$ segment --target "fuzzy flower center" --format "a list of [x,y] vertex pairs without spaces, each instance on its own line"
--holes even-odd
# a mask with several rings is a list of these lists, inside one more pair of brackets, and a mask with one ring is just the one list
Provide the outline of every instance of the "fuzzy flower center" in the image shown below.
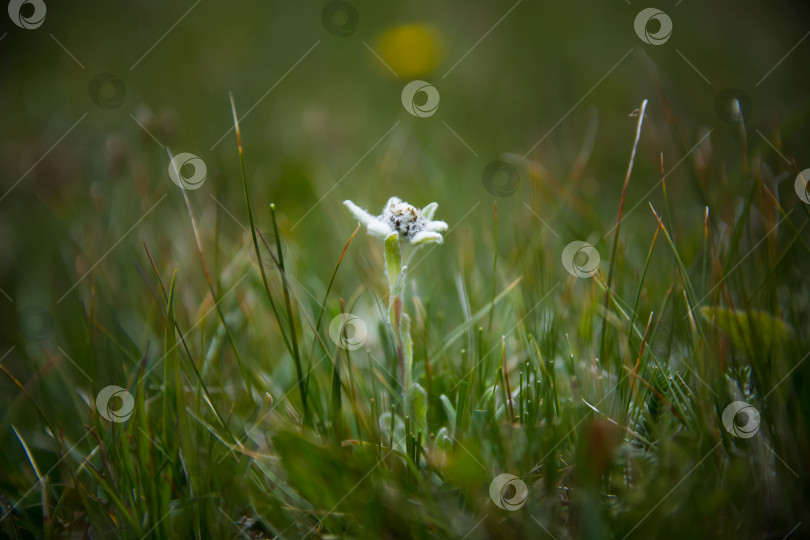
[[419,215],[419,211],[412,205],[405,203],[396,203],[389,206],[384,210],[382,218],[395,230],[400,234],[400,236],[411,238],[423,229],[425,220]]

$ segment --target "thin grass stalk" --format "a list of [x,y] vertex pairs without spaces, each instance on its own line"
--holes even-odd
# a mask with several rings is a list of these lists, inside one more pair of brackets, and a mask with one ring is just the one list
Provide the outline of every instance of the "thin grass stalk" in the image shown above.
[[640,366],[650,328],[652,323],[654,312],[651,311],[648,320],[642,341],[634,368],[630,389],[628,394],[623,423],[626,424],[631,404]]
[[[221,427],[231,435],[235,441],[237,440],[231,433],[224,420],[218,410],[214,407],[212,399],[206,385],[198,368],[193,359],[193,357],[186,342],[184,334],[179,327],[176,318],[172,322],[191,365],[197,379],[199,385],[202,390],[211,409]],[[158,281],[164,296],[164,300],[168,303],[169,297],[154,261],[144,242],[143,244],[147,256],[157,276]]]
[[270,207],[276,241],[278,262],[282,277],[282,286],[284,297],[285,305],[287,312],[290,336],[293,352],[293,357],[298,378],[299,391],[304,411],[305,425],[312,426],[312,420],[307,403],[307,393],[304,380],[295,325],[294,316],[290,299],[289,288],[286,272],[281,244],[280,235],[277,223],[275,208],[275,204],[270,204]]
[[487,348],[491,342],[492,330],[495,305],[495,297],[497,282],[496,278],[497,266],[498,240],[498,224],[497,201],[493,201],[494,221],[494,253],[493,260],[492,283],[492,289],[489,318],[488,325]]
[[[315,329],[316,335],[319,330],[323,314],[325,309],[329,294],[334,283],[335,278],[342,261],[352,241],[357,233],[361,229],[361,224],[358,224],[345,245],[340,255],[333,271],[323,299],[315,325]],[[313,337],[312,349],[310,354],[310,358],[314,356],[314,351],[317,340],[317,337]]]
[[628,331],[628,350],[632,350],[632,344],[631,339],[633,334],[632,329],[634,327],[638,306],[640,299],[641,293],[650,264],[653,251],[656,244],[657,237],[660,230],[660,226],[657,226],[649,249],[643,270],[638,282],[631,311],[630,327],[630,331]]
[[704,224],[703,247],[702,276],[702,288],[705,295],[708,285],[707,279],[708,247],[709,231],[709,206],[705,206],[705,211]]
[[234,339],[221,308],[220,303],[212,282],[203,253],[202,247],[195,218],[192,211],[186,190],[181,188],[181,192],[186,205],[191,222],[198,252],[201,261],[202,267],[215,307],[235,356],[249,395],[252,397],[252,388],[250,382],[250,378],[237,347]]
[[605,314],[604,312],[601,336],[601,343],[600,350],[606,366],[609,376],[610,370],[610,362],[607,355],[607,318],[609,299],[615,265],[618,242],[620,229],[627,192],[636,154],[648,100],[646,98],[641,104],[634,143],[624,182],[615,229],[608,273],[606,284],[606,292],[604,302]]
[[256,229],[249,197],[244,162],[243,149],[241,139],[241,135],[236,108],[232,92],[229,92],[229,96],[235,128],[243,187],[254,249],[257,259],[263,284],[281,335],[287,349],[292,355],[292,349],[288,338],[285,332],[268,284],[263,264],[256,234]]
[[508,374],[506,362],[505,351],[505,336],[502,336],[501,358],[502,370],[504,382],[504,387],[508,400],[511,422],[514,423],[515,419],[513,402],[508,378]]

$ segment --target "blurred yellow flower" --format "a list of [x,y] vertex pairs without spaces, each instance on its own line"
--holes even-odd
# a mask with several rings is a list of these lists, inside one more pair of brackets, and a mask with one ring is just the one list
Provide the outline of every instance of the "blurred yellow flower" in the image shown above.
[[437,29],[429,25],[416,23],[394,27],[384,32],[378,40],[376,48],[382,58],[400,77],[409,78],[415,78],[429,75],[435,70],[441,59],[442,49],[441,36]]

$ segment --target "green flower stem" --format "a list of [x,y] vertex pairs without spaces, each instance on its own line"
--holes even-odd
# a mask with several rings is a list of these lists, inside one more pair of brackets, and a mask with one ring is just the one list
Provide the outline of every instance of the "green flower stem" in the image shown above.
[[405,365],[403,343],[400,327],[402,312],[402,300],[400,296],[391,297],[389,308],[389,321],[393,327],[396,340],[397,354],[399,363],[400,379],[402,386],[404,398],[405,384]]
[[[394,330],[399,364],[400,381],[404,398],[411,379],[412,347],[409,332],[409,323],[406,315],[402,313],[405,278],[408,268],[402,265],[402,252],[399,235],[395,232],[387,236],[385,240],[385,257],[386,271],[389,282],[389,321]],[[406,363],[406,356],[410,356],[411,360]]]

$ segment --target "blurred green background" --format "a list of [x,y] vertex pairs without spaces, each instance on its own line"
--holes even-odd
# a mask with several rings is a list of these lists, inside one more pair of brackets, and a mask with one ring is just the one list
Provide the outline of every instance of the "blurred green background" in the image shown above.
[[[322,20],[326,3],[248,3],[237,6],[206,1],[188,5],[136,2],[120,5],[99,2],[49,5],[45,22],[35,30],[23,30],[4,20],[2,96],[2,184],[0,282],[11,298],[27,290],[49,303],[79,278],[71,260],[74,249],[84,253],[90,265],[165,192],[170,197],[116,249],[115,258],[139,251],[140,240],[184,228],[171,220],[184,206],[167,177],[168,154],[138,126],[133,116],[173,152],[192,152],[207,162],[207,185],[190,195],[202,213],[215,210],[214,193],[233,213],[243,216],[235,142],[231,114],[226,94],[232,90],[242,121],[247,173],[253,195],[262,209],[272,200],[292,225],[298,241],[338,242],[352,226],[338,203],[347,197],[375,211],[393,193],[418,205],[439,200],[441,216],[453,225],[479,202],[492,200],[480,178],[486,164],[505,155],[521,156],[546,136],[522,164],[543,173],[534,185],[524,170],[519,194],[501,201],[501,214],[526,213],[525,202],[544,215],[558,216],[574,204],[585,212],[586,222],[557,224],[583,237],[613,222],[636,121],[628,116],[647,97],[651,101],[627,204],[636,203],[659,178],[659,154],[668,171],[709,128],[714,162],[701,187],[687,179],[694,155],[674,170],[669,183],[683,216],[698,219],[705,205],[730,203],[741,192],[732,172],[741,164],[737,128],[719,119],[715,97],[728,87],[742,90],[753,105],[748,121],[791,159],[808,141],[808,42],[801,43],[763,82],[756,84],[804,35],[808,13],[805,3],[691,2],[662,6],[673,20],[673,36],[662,47],[641,43],[632,26],[639,7],[622,2],[554,5],[534,2],[350,4],[358,20],[346,38],[329,33]],[[373,55],[387,31],[406,24],[420,24],[434,32],[436,48],[419,77],[436,86],[442,98],[437,113],[428,118],[414,118],[401,107],[400,91],[409,78],[395,76]],[[126,91],[122,104],[106,110],[90,100],[88,85],[98,73],[110,73],[122,79]],[[543,183],[567,183],[594,121],[592,156],[562,202]],[[792,171],[760,137],[749,140],[771,167]],[[491,212],[490,202],[475,207],[464,226],[481,235],[476,224]],[[645,202],[628,221],[628,230],[651,223]],[[301,257],[305,271],[318,266],[319,258]],[[14,305],[2,303],[5,320],[14,320]],[[88,231],[107,230],[106,238],[95,243]],[[48,153],[48,149],[81,117],[81,121]],[[37,166],[9,193],[9,189],[36,162]],[[346,24],[344,12],[336,11],[336,25]],[[710,85],[684,59],[699,69]]]
[[[712,237],[721,244],[751,189],[751,178],[768,186],[784,209],[807,215],[793,188],[796,174],[810,165],[809,5],[805,2],[672,2],[656,5],[672,19],[672,36],[662,45],[645,44],[633,30],[639,2],[373,2],[202,2],[48,2],[45,23],[33,30],[20,29],[3,14],[0,44],[0,289],[0,355],[14,346],[2,363],[23,382],[45,379],[33,392],[46,401],[61,383],[46,380],[54,368],[87,395],[91,385],[63,361],[59,350],[73,351],[81,369],[89,366],[77,352],[94,350],[99,378],[122,386],[146,347],[162,341],[148,284],[153,274],[143,248],[146,244],[164,281],[178,268],[178,315],[189,328],[211,305],[182,194],[168,177],[169,155],[187,151],[203,159],[209,172],[202,188],[188,192],[209,268],[221,294],[239,282],[253,257],[228,92],[232,92],[241,122],[247,180],[257,226],[273,241],[268,204],[276,204],[290,274],[297,279],[297,295],[317,309],[334,265],[356,224],[340,203],[348,198],[376,214],[393,194],[418,206],[438,201],[438,216],[452,227],[444,246],[418,264],[415,294],[431,300],[439,336],[488,303],[494,245],[493,200],[498,202],[498,290],[522,275],[525,304],[497,312],[503,333],[556,283],[570,278],[558,261],[565,244],[588,239],[608,262],[614,224],[642,100],[649,100],[622,223],[620,294],[631,294],[635,269],[643,265],[656,224],[646,201],[662,210],[661,170],[666,171],[672,233],[689,262],[700,258],[705,207],[711,207]],[[385,296],[379,246],[360,233],[335,283],[333,297]],[[249,325],[263,347],[246,352],[252,365],[273,366],[275,384],[291,387],[295,378],[290,363],[272,364],[283,356],[274,321],[263,310]],[[3,446],[14,449],[3,460],[25,460],[9,426],[27,422],[26,402],[9,378],[0,377]],[[416,78],[436,87],[441,99],[436,113],[422,119],[407,113],[400,98],[403,87]],[[559,344],[565,332],[590,336],[592,330],[581,313],[565,311],[577,297],[602,294],[568,286],[556,305]],[[639,312],[648,313],[672,284],[672,257],[655,258]],[[807,310],[807,260],[792,251],[777,275]],[[515,190],[494,197],[481,175],[494,159],[513,165],[520,178]],[[745,117],[746,136],[722,114],[730,88],[751,105]],[[262,291],[253,271],[234,297],[250,307]],[[770,274],[750,261],[732,279],[741,288]],[[752,210],[752,238],[762,237],[772,225],[772,210]],[[104,72],[114,75],[119,94],[108,83],[95,92],[90,81]],[[63,420],[75,419],[75,408],[59,405],[52,413]],[[87,333],[92,288],[97,335]],[[586,340],[577,353],[586,358],[596,355],[595,343]],[[238,388],[226,385],[222,392],[237,402]],[[364,312],[373,312],[375,301],[366,299]],[[32,316],[28,306],[41,306],[45,311]],[[539,311],[528,321],[544,325]]]
[[[555,229],[547,247],[556,253],[570,240],[601,237],[613,226],[637,119],[629,116],[646,97],[650,101],[628,196],[625,235],[654,225],[646,201],[660,202],[660,188],[647,195],[666,169],[670,196],[677,201],[676,225],[699,224],[707,205],[716,216],[734,216],[746,192],[746,162],[737,126],[718,116],[718,97],[727,89],[737,89],[750,100],[747,143],[770,175],[783,206],[794,205],[793,177],[805,164],[784,162],[764,138],[790,160],[807,149],[810,88],[807,69],[810,42],[804,40],[808,11],[806,3],[686,2],[661,6],[674,23],[670,40],[658,46],[642,43],[632,25],[640,7],[619,1],[609,4],[515,2],[378,4],[374,3],[248,3],[237,6],[204,1],[185,5],[134,2],[123,5],[95,2],[76,5],[49,4],[43,26],[25,31],[3,18],[1,97],[0,286],[14,302],[0,301],[4,320],[14,321],[23,305],[43,305],[62,322],[79,313],[79,299],[88,296],[91,274],[57,306],[56,302],[118,241],[108,257],[122,265],[101,262],[94,269],[99,293],[125,312],[141,296],[143,284],[129,261],[143,258],[142,241],[153,245],[164,269],[180,264],[182,279],[201,285],[183,201],[168,176],[169,151],[194,153],[205,161],[209,173],[203,188],[189,193],[203,231],[212,239],[217,211],[225,237],[240,245],[242,229],[217,204],[246,222],[228,92],[232,91],[240,115],[248,181],[260,225],[269,233],[267,205],[273,201],[292,240],[292,258],[302,276],[317,273],[323,281],[334,258],[354,225],[339,202],[348,198],[375,212],[393,194],[420,206],[434,200],[440,202],[440,214],[464,240],[449,244],[463,261],[470,242],[491,247],[492,197],[481,178],[486,164],[502,158],[520,170],[518,191],[500,199],[501,252],[518,257],[523,237],[541,226],[527,206]],[[404,111],[399,94],[406,83],[417,78],[433,84],[442,96],[436,113],[424,119]],[[91,80],[103,72],[117,76],[126,93],[105,109],[91,100]],[[447,263],[428,257],[424,274],[440,276]],[[411,42],[390,36],[400,27],[418,28]],[[394,76],[378,57],[381,53],[401,70],[413,76]],[[451,271],[424,286],[452,286]],[[5,341],[15,342],[17,327],[4,327]],[[160,199],[158,206],[124,238],[124,234]],[[641,265],[646,247],[627,253]],[[549,285],[565,274],[558,265]],[[110,97],[116,90],[107,84],[100,89]],[[595,245],[607,260],[607,244]],[[323,24],[329,12],[334,26]]]

